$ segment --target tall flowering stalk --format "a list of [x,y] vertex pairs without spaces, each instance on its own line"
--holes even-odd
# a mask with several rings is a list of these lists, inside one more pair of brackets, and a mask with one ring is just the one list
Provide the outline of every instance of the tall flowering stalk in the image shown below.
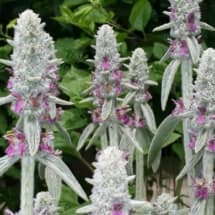
[[[133,53],[128,66],[127,64],[128,69],[128,73],[127,78],[124,79],[124,86],[129,90],[123,102],[123,106],[130,104],[134,111],[135,116],[138,120],[142,120],[143,126],[138,128],[137,126],[133,128],[136,138],[143,149],[143,145],[148,146],[148,135],[146,138],[145,133],[149,131],[153,134],[156,130],[156,124],[153,112],[151,108],[148,104],[148,102],[152,97],[148,90],[150,85],[157,85],[157,83],[153,81],[149,80],[149,69],[147,63],[147,58],[145,53],[142,48],[136,48]],[[141,152],[137,151],[135,152],[136,156],[136,199],[143,200],[145,191],[144,188],[144,156]],[[132,149],[128,151],[133,151]]]
[[73,188],[75,192],[85,199],[87,198],[85,193],[68,168],[61,159],[59,151],[55,151],[53,144],[54,137],[52,132],[48,129],[53,125],[57,124],[61,113],[61,109],[56,108],[56,104],[67,105],[71,105],[71,103],[63,100],[56,97],[58,93],[57,81],[59,80],[58,72],[58,65],[62,62],[55,55],[54,43],[52,39],[43,29],[45,24],[41,23],[41,19],[32,10],[26,10],[20,16],[15,27],[14,40],[7,41],[13,46],[13,52],[11,56],[11,60],[6,60],[0,59],[0,62],[5,64],[11,67],[11,75],[7,87],[11,94],[0,99],[0,104],[12,103],[11,108],[19,117],[16,127],[12,131],[7,133],[4,137],[8,141],[9,145],[5,151],[6,155],[0,159],[0,173],[1,175],[11,166],[20,159],[22,164],[21,193],[21,215],[32,215],[33,211],[34,175],[35,160],[38,160],[41,164],[46,166],[58,180],[46,180],[51,194],[58,192],[53,198],[59,198],[60,187],[61,183],[53,184],[53,181],[58,181],[62,179]]
[[[210,48],[205,51],[202,56],[199,67],[197,70],[197,77],[193,89],[192,98],[190,106],[186,108],[181,97],[179,100],[175,101],[176,107],[170,116],[167,117],[158,129],[158,131],[153,139],[151,149],[149,153],[149,160],[151,161],[154,155],[158,150],[157,148],[158,144],[162,145],[166,139],[162,135],[168,136],[177,126],[180,120],[189,119],[190,121],[190,126],[188,132],[189,135],[188,150],[194,154],[192,159],[185,166],[177,178],[177,181],[187,174],[192,174],[192,182],[191,187],[194,192],[195,201],[193,201],[190,213],[191,215],[198,214],[203,214],[205,215],[214,214],[214,198],[215,194],[214,183],[215,185],[214,176],[214,163],[215,153],[214,135],[215,137],[214,128],[214,118],[215,114],[214,103],[215,84],[214,79],[215,69],[215,50]],[[196,174],[191,171],[196,168]]]
[[143,151],[133,136],[130,128],[137,125],[142,127],[142,121],[133,116],[128,117],[125,113],[127,112],[127,108],[126,110],[118,106],[119,104],[119,97],[122,92],[122,73],[120,69],[120,62],[124,59],[121,59],[118,50],[118,46],[115,34],[112,28],[108,25],[102,25],[99,29],[96,38],[96,44],[95,48],[96,52],[94,61],[95,69],[93,76],[92,85],[88,91],[92,92],[91,93],[92,97],[85,99],[81,102],[92,100],[95,108],[92,112],[92,123],[87,126],[80,137],[77,149],[80,150],[84,145],[89,136],[94,132],[89,142],[88,147],[94,142],[96,138],[100,137],[101,141],[102,147],[106,147],[108,145],[114,145],[119,143],[121,139],[120,136],[123,135],[127,136],[130,142],[134,144],[138,150]]
[[[161,103],[162,109],[164,110],[166,106],[175,75],[179,67],[181,67],[182,83],[182,95],[185,107],[187,108],[190,106],[190,102],[192,98],[192,67],[198,63],[202,48],[200,44],[199,40],[201,36],[201,30],[204,29],[214,31],[215,29],[211,26],[201,21],[201,14],[199,4],[202,0],[169,0],[170,4],[169,11],[165,11],[164,13],[169,16],[170,22],[154,29],[154,31],[158,31],[163,30],[170,29],[170,37],[169,42],[170,46],[167,52],[161,60],[162,61],[171,58],[171,61],[167,67],[164,73],[162,82]],[[184,146],[186,163],[188,163],[192,157],[192,153],[190,151],[188,146],[189,140],[189,135],[187,131],[189,128],[189,120],[185,119],[183,122]],[[188,176],[188,185],[191,186],[191,180]]]

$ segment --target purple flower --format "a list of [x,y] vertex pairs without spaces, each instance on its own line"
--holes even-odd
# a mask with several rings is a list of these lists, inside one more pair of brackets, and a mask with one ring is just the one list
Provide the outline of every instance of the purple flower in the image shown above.
[[98,108],[94,110],[93,111],[91,115],[91,118],[94,123],[98,123],[102,122],[101,115],[101,108]]
[[184,113],[185,109],[184,104],[182,98],[177,99],[179,100],[173,100],[173,102],[174,102],[176,106],[174,110],[172,111],[172,115],[177,116],[183,113]]
[[119,70],[115,70],[113,73],[113,77],[116,82],[119,83],[120,83],[120,82],[122,78],[122,72]]
[[204,124],[206,120],[206,108],[204,107],[198,107],[198,111],[197,115],[196,120],[198,124]]
[[112,211],[112,215],[123,215],[122,209],[123,207],[124,206],[120,203],[115,203],[113,206]]
[[147,102],[152,99],[152,95],[148,92],[150,91],[145,91],[144,93],[144,97]]
[[53,153],[53,147],[46,143],[42,143],[41,145],[40,143],[39,149],[44,152],[48,152],[46,153],[51,154]]
[[181,40],[175,39],[177,40],[169,40],[170,45],[169,52],[170,57],[188,57],[189,55],[189,50],[187,46],[187,44],[185,40]]
[[195,22],[195,13],[193,12],[189,14],[187,18],[187,22],[189,31],[194,32],[196,32],[197,28],[197,26]]
[[211,152],[215,152],[215,138],[210,140],[209,141],[207,146],[207,150]]
[[110,68],[110,63],[107,57],[104,57],[102,63],[102,68],[105,70],[109,70]]
[[27,149],[27,145],[25,139],[25,134],[15,129],[11,131],[13,132],[7,133],[8,134],[4,135],[4,139],[6,139],[7,140],[9,144],[5,151],[6,154],[11,157],[16,156],[22,156],[26,153]]
[[209,197],[209,190],[207,186],[203,185],[200,185],[200,184],[196,186],[195,189],[195,197],[198,199],[203,200],[203,199],[207,200]]
[[188,145],[191,150],[193,150],[195,147],[196,142],[197,138],[197,137],[196,133],[195,133],[191,131],[190,133],[189,131],[189,144]]
[[127,107],[125,108],[117,108],[116,111],[116,116],[118,121],[123,124],[126,125],[129,123],[129,116],[127,114],[128,110],[129,111]]

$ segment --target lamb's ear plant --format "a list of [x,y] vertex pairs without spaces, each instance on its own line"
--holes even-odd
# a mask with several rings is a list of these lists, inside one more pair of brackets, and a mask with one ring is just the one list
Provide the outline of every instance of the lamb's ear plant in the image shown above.
[[[148,103],[148,102],[152,97],[148,90],[150,85],[157,85],[157,83],[149,79],[149,71],[146,54],[142,48],[138,48],[134,50],[134,51],[130,59],[130,64],[125,66],[128,68],[128,72],[127,77],[123,79],[122,85],[127,88],[128,92],[123,101],[122,106],[128,105],[132,108],[135,115],[137,119],[142,120],[144,125],[140,127],[137,126],[133,128],[133,132],[137,140],[145,153],[146,153],[149,146],[149,142],[151,141],[151,137],[156,130],[156,124],[154,115],[152,110]],[[133,145],[128,144],[128,147],[133,148],[128,150],[130,152],[134,152],[136,155],[136,159],[134,159],[136,162],[136,199],[141,200],[145,199],[144,178],[144,154],[134,149]],[[133,162],[133,160],[130,161]]]
[[95,47],[94,47],[96,51],[95,58],[92,62],[94,63],[95,69],[92,80],[91,87],[85,91],[90,93],[91,97],[85,99],[80,102],[85,102],[90,100],[93,101],[94,107],[95,107],[91,114],[93,122],[88,125],[84,130],[79,140],[77,148],[79,150],[82,148],[90,136],[92,135],[89,141],[87,148],[93,144],[96,139],[100,138],[102,146],[102,149],[108,145],[119,145],[120,139],[121,141],[121,136],[125,135],[128,140],[140,151],[142,152],[142,149],[139,144],[134,137],[130,128],[137,125],[141,127],[143,124],[141,120],[136,118],[136,116],[127,117],[126,113],[128,110],[120,106],[120,96],[122,92],[122,73],[120,69],[120,62],[125,59],[121,59],[118,50],[118,46],[115,34],[111,26],[105,24],[100,27],[97,33],[96,38],[96,43]]
[[[215,142],[214,135],[215,137],[214,124],[215,105],[214,101],[215,85],[214,79],[215,75],[215,50],[210,48],[204,52],[200,62],[199,68],[197,70],[197,77],[194,85],[194,89],[192,103],[190,108],[188,110],[193,114],[190,116],[191,124],[189,132],[190,138],[189,146],[191,151],[193,151],[195,155],[195,162],[192,163],[193,166],[197,166],[198,163],[201,162],[202,169],[200,169],[200,173],[197,172],[197,176],[193,175],[193,185],[195,192],[194,192],[196,200],[193,204],[191,210],[191,214],[203,214],[205,215],[214,214],[215,210],[214,205],[214,174]],[[182,171],[178,178],[179,179],[187,173],[188,173],[191,168],[190,164],[187,164]]]
[[[154,29],[154,31],[159,31],[163,30],[170,29],[170,38],[169,40],[170,46],[168,50],[161,60],[161,62],[170,58],[171,60],[164,72],[162,81],[161,102],[162,109],[165,110],[168,99],[174,79],[176,73],[180,67],[181,74],[182,90],[182,95],[185,108],[189,108],[192,97],[193,70],[193,66],[197,64],[202,51],[202,48],[200,43],[201,33],[202,29],[213,31],[215,30],[213,27],[201,21],[201,15],[199,3],[203,0],[169,0],[170,4],[170,11],[164,11],[164,15],[165,14],[169,16],[169,23],[165,24]],[[190,125],[189,119],[184,119],[183,122],[184,149],[185,153],[185,160],[188,164],[192,158],[192,154],[189,149],[189,136],[188,132]],[[171,117],[165,120],[161,126],[163,130],[166,126],[170,130],[166,129],[168,135],[172,129],[177,125],[176,119]],[[157,151],[161,146],[161,141],[159,144],[159,139],[158,137],[152,145],[150,151],[154,151],[157,144],[158,146]],[[191,179],[188,175],[188,186],[191,187]],[[150,159],[153,157],[149,155],[149,164],[151,163]],[[162,136],[162,132],[159,132],[158,136]],[[166,135],[160,139],[162,140],[165,139]],[[190,191],[190,195],[192,194]]]
[[[187,174],[191,174],[192,182],[191,187],[194,192],[195,199],[192,203],[190,214],[192,215],[197,214],[203,214],[205,215],[214,214],[214,160],[215,156],[214,153],[215,149],[214,138],[214,105],[215,81],[214,83],[215,50],[210,48],[205,51],[202,56],[199,67],[197,70],[197,77],[193,89],[191,105],[187,108],[184,106],[182,98],[175,102],[177,106],[170,116],[168,116],[164,122],[160,126],[157,133],[152,141],[152,146],[149,155],[149,162],[153,161],[153,157],[158,153],[158,146],[165,138],[161,135],[169,135],[174,129],[180,120],[186,119],[190,119],[190,127],[188,131],[189,137],[188,149],[193,155],[192,159],[188,162],[178,176],[176,180],[182,179]],[[196,173],[191,172],[195,168]]]
[[38,161],[49,169],[46,169],[56,180],[51,181],[47,179],[48,188],[56,203],[58,202],[61,188],[61,178],[79,195],[84,199],[88,198],[76,179],[61,158],[58,150],[54,150],[53,142],[54,138],[52,130],[53,126],[58,123],[61,112],[61,108],[56,108],[56,104],[65,105],[71,105],[72,103],[63,100],[57,97],[59,92],[57,83],[59,78],[58,73],[58,66],[62,61],[56,58],[53,39],[43,29],[45,24],[41,23],[41,19],[31,10],[26,10],[19,16],[15,28],[14,39],[7,42],[13,47],[13,52],[11,56],[11,60],[6,60],[0,59],[0,62],[10,67],[12,71],[7,87],[10,92],[9,96],[0,98],[0,104],[12,103],[11,110],[17,114],[19,118],[15,128],[3,137],[8,141],[9,145],[5,151],[6,155],[0,158],[0,175],[4,174],[13,164],[19,160],[21,161],[21,196],[20,213],[23,215],[33,215],[33,209],[34,183],[35,165],[35,161]]

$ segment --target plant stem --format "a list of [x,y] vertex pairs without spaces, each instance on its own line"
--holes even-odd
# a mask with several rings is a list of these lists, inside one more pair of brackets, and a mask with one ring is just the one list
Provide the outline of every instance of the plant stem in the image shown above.
[[[214,173],[214,154],[210,152],[206,151],[205,150],[203,157],[203,173],[204,177],[208,183],[211,183],[213,181]],[[203,215],[210,215],[214,214],[214,196],[210,196],[207,202],[205,210],[205,214]]]
[[[182,60],[181,66],[182,86],[182,95],[185,108],[186,109],[188,109],[191,103],[192,97],[192,80],[193,82],[192,73],[192,63],[191,59],[187,59],[189,60]],[[189,147],[189,133],[188,133],[190,125],[189,119],[184,119],[183,122],[183,137],[185,157],[185,162],[186,164],[189,163],[192,158],[192,152]],[[192,170],[188,176],[187,180],[188,180],[189,197],[190,196],[192,203],[194,199],[194,197],[192,187],[191,173],[192,174],[194,175],[194,170]]]
[[35,162],[33,157],[29,156],[24,156],[22,159],[21,163],[22,165],[21,184],[21,214],[24,215],[33,215],[33,205],[34,187],[34,176]]

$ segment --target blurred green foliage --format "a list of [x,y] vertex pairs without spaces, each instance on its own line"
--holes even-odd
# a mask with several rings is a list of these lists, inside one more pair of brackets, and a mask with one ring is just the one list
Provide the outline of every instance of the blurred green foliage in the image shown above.
[[[65,126],[72,138],[73,144],[72,146],[66,144],[62,136],[56,131],[56,146],[64,152],[64,159],[71,168],[89,194],[91,187],[84,182],[84,178],[92,175],[90,164],[94,159],[96,151],[94,147],[88,151],[76,152],[75,148],[81,132],[90,120],[88,112],[93,106],[89,103],[83,105],[77,104],[84,96],[80,93],[88,87],[93,67],[86,59],[93,59],[94,51],[91,47],[95,42],[94,35],[99,25],[107,23],[113,26],[117,34],[117,40],[121,43],[120,52],[122,56],[129,56],[135,47],[143,47],[147,53],[151,70],[151,78],[159,83],[159,86],[151,89],[153,96],[152,104],[158,124],[170,112],[173,106],[170,100],[167,110],[163,113],[160,108],[160,84],[163,72],[166,65],[158,62],[167,49],[168,32],[152,33],[152,28],[168,21],[168,18],[161,12],[167,9],[169,5],[167,0],[18,0],[0,0],[0,58],[9,58],[12,49],[6,43],[6,39],[13,36],[13,30],[12,28],[19,13],[28,8],[32,8],[35,12],[39,13],[43,21],[47,23],[46,30],[55,38],[58,57],[62,58],[64,62],[60,69],[61,78],[60,87],[62,94],[61,96],[74,102],[75,106],[64,111],[61,123]],[[7,207],[17,210],[19,201],[19,171],[20,167],[19,163],[0,179],[0,203],[5,203]],[[180,163],[179,168],[183,165],[184,157],[181,141],[181,127],[177,131],[166,144],[163,156],[177,156]],[[62,215],[70,215],[75,214],[75,209],[79,206],[80,202],[75,194],[68,187],[63,187],[63,193],[61,201]],[[16,118],[9,108],[9,106],[3,106],[0,110],[0,136],[1,136],[14,125]],[[215,4],[214,0],[207,0],[202,3],[202,19],[215,27],[215,22],[214,18]],[[7,94],[6,83],[9,75],[4,66],[0,64],[0,96]],[[214,33],[204,32],[202,40],[203,43],[215,47]],[[180,75],[178,75],[175,81],[171,96],[173,98],[180,96]],[[43,182],[38,179],[36,181],[36,191],[46,188]],[[2,156],[7,143],[0,137],[0,149]]]

